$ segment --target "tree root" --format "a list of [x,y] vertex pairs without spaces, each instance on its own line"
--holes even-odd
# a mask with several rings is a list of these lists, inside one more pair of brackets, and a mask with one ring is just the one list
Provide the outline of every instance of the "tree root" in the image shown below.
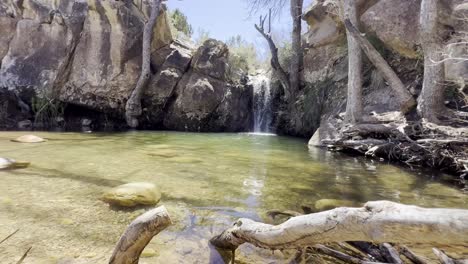
[[331,140],[322,140],[322,144],[333,150],[347,152],[351,151],[371,157],[400,162],[413,166],[422,166],[440,169],[452,174],[463,176],[468,174],[468,153],[468,128],[457,128],[439,125],[427,123],[400,124],[396,123],[391,125],[377,124],[359,124],[349,127],[343,128],[338,137]]

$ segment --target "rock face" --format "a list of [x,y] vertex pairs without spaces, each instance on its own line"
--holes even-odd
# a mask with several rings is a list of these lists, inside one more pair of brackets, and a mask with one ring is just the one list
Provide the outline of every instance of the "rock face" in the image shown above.
[[[96,123],[102,119],[111,120],[115,124],[124,123],[123,117],[126,101],[134,88],[140,73],[142,34],[145,18],[148,14],[148,5],[141,1],[95,0],[27,0],[18,2],[0,1],[0,86],[16,93],[21,89],[29,89],[31,97],[25,102],[31,104],[33,97],[52,99],[65,103],[71,109],[86,109],[87,116],[71,117],[70,109],[63,118],[81,119],[86,118],[95,119]],[[165,12],[157,20],[152,47],[152,65],[153,75],[143,101],[144,111],[140,122],[144,128],[220,131],[239,131],[248,130],[250,123],[235,120],[250,120],[248,107],[238,110],[224,108],[236,105],[248,106],[251,96],[248,89],[239,88],[226,77],[226,65],[229,54],[227,47],[218,41],[210,40],[197,50],[190,44],[179,42],[173,39]],[[210,125],[200,129],[196,122],[206,122],[209,118]],[[202,102],[193,102],[202,98],[198,95],[204,96]],[[228,122],[234,120],[236,124],[227,124],[223,121]],[[92,111],[95,116],[88,116]],[[82,111],[74,114],[81,115]]]
[[246,88],[229,84],[226,79],[227,71],[227,62],[229,54],[229,50],[225,44],[219,41],[209,39],[198,49],[193,58],[191,64],[190,69],[183,77],[178,84],[174,91],[176,98],[171,106],[168,110],[164,123],[165,128],[176,130],[197,131],[240,131],[250,127],[251,121],[251,111],[252,97],[242,95],[252,95],[252,91]]
[[140,182],[138,183],[130,183],[119,186],[110,190],[103,195],[102,198],[103,201],[112,205],[120,206],[125,207],[133,207],[139,205],[156,205],[160,201],[161,197],[161,193],[157,187],[153,184],[149,183]]
[[[278,133],[310,138],[320,126],[320,131],[311,142],[312,146],[322,139],[332,136],[336,128],[343,119],[341,113],[345,112],[346,104],[348,68],[346,34],[341,20],[338,16],[339,11],[334,1],[316,0],[303,16],[308,24],[309,30],[304,36],[304,41],[306,48],[304,60],[304,74],[305,88],[299,92],[298,96],[294,102],[282,102],[277,105],[275,121]],[[421,90],[423,71],[423,66],[419,62],[421,55],[418,49],[419,41],[419,20],[420,0],[395,0],[373,1],[361,1],[362,5],[358,7],[358,14],[360,18],[360,29],[383,56],[394,70],[412,94],[417,95]],[[366,58],[364,58],[363,79],[365,114],[370,116],[373,112],[380,113],[398,111],[398,102],[394,94],[385,81]],[[462,5],[463,0],[444,0],[441,9],[444,24],[459,32],[466,31],[467,23],[453,18],[460,16],[464,9],[458,6]],[[447,81],[455,82],[466,88],[468,63],[449,61],[445,62],[446,76]],[[453,50],[452,55],[460,55],[467,50]],[[451,38],[447,43],[456,41],[456,35]]]

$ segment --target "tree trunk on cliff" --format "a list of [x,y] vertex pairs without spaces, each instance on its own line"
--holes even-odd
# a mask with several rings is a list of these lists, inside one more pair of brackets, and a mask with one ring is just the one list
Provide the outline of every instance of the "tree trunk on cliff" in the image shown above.
[[453,245],[465,245],[468,241],[468,210],[450,209],[430,209],[411,206],[385,201],[369,202],[361,208],[338,208],[333,210],[290,218],[287,222],[275,226],[257,222],[247,219],[239,219],[234,226],[226,230],[219,235],[211,239],[211,243],[218,248],[234,250],[243,243],[250,243],[256,246],[273,250],[280,249],[293,249],[313,245],[318,243],[356,241],[366,241],[378,243],[423,243]]
[[141,73],[135,88],[132,93],[126,104],[126,112],[125,114],[127,125],[135,129],[138,125],[138,119],[142,113],[141,99],[144,92],[147,86],[149,80],[151,76],[151,48],[154,28],[156,24],[157,19],[160,13],[163,0],[153,0],[151,8],[151,12],[149,20],[146,23],[144,27],[143,37],[142,58],[142,68]]
[[[277,75],[284,89],[285,97],[288,100],[291,96],[291,87],[288,75],[281,65],[279,61],[278,54],[278,49],[275,44],[272,38],[271,33],[271,8],[269,11],[268,17],[267,16],[264,17],[260,16],[260,23],[255,25],[256,30],[266,39],[269,45],[270,50],[271,54],[271,66],[273,70]],[[265,30],[265,22],[267,18],[268,18],[268,31]]]
[[426,121],[434,123],[440,123],[439,116],[445,111],[444,98],[444,82],[445,80],[444,63],[435,63],[443,60],[443,45],[441,37],[440,27],[438,23],[438,12],[439,0],[422,0],[421,4],[420,19],[420,32],[421,44],[424,54],[424,78],[422,91],[418,99],[418,111],[422,118],[426,119]]
[[[346,121],[353,124],[358,123],[362,120],[363,112],[362,82],[362,50],[355,38],[347,31],[348,53],[348,90],[347,97],[346,118],[345,116]],[[358,11],[357,9],[358,5],[357,0],[341,0],[342,2],[344,19],[350,20],[353,25],[359,26]]]
[[400,109],[405,114],[415,106],[416,102],[397,75],[380,54],[365,37],[363,37],[356,27],[352,24],[350,20],[345,19],[345,26],[347,30],[348,34],[352,36],[366,54],[369,59],[390,85],[391,88],[393,89],[401,104]]
[[291,94],[294,96],[300,88],[301,82],[301,73],[303,66],[303,54],[301,33],[302,33],[302,19],[303,0],[290,0],[290,10],[293,23],[292,38],[292,53],[290,69],[290,84]]

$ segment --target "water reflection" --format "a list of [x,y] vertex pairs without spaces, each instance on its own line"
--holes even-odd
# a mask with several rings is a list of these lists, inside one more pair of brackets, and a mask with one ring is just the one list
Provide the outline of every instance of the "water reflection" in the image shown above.
[[[10,142],[10,138],[16,138],[21,133],[7,132],[0,134],[0,156],[31,161],[33,166],[24,170],[0,171],[0,237],[6,236],[17,228],[22,230],[7,244],[1,244],[2,259],[13,263],[22,252],[22,246],[35,245],[25,263],[55,263],[66,260],[76,263],[106,263],[114,245],[127,224],[146,209],[123,211],[112,210],[98,198],[109,188],[126,182],[147,181],[159,185],[163,193],[162,203],[167,207],[175,223],[148,246],[159,254],[143,260],[142,263],[209,263],[210,257],[208,239],[240,217],[246,217],[266,222],[265,211],[272,209],[301,211],[301,206],[315,207],[318,202],[339,200],[354,203],[385,199],[424,206],[468,208],[467,194],[443,181],[444,175],[433,171],[403,169],[383,162],[347,156],[318,149],[308,150],[305,141],[291,138],[245,134],[199,134],[164,132],[95,133],[88,134],[72,133],[37,133],[50,140],[46,143],[30,145]],[[249,263],[279,262],[283,257],[245,245],[239,253],[239,259]]]

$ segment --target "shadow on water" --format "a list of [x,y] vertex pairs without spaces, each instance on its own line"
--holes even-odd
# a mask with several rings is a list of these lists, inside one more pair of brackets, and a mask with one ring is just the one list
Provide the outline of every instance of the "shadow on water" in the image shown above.
[[18,175],[19,176],[24,175],[36,177],[51,178],[55,178],[66,179],[83,182],[84,183],[93,184],[98,186],[111,187],[115,187],[126,183],[128,183],[120,180],[106,179],[97,177],[82,175],[74,173],[62,171],[57,169],[42,168],[37,166],[30,166],[31,171],[27,170],[21,170],[11,171],[10,173],[14,175]]

